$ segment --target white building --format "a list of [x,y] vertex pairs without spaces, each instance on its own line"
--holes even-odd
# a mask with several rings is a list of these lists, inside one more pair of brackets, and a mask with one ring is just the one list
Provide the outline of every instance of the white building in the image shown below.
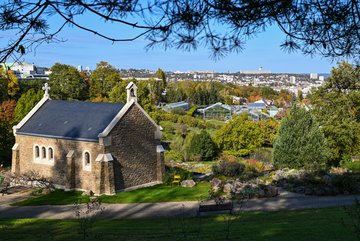
[[318,74],[316,73],[310,73],[310,79],[318,79]]

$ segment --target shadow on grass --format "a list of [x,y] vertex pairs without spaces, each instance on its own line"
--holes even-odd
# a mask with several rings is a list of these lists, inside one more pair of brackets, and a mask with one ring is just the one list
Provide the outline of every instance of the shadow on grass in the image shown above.
[[114,195],[110,196],[103,195],[98,198],[101,202],[108,203],[144,203],[165,202],[188,201],[196,201],[205,196],[207,196],[210,189],[210,183],[198,183],[196,186],[191,188],[179,187],[178,186],[174,187],[168,186],[163,184],[127,192],[121,192]]
[[87,196],[82,196],[82,192],[76,191],[72,191],[66,192],[63,190],[58,189],[46,195],[37,196],[12,204],[12,206],[28,206],[49,205],[65,205],[77,203],[84,203],[89,202],[89,197]]
[[[290,241],[307,241],[311,240],[324,241],[336,241],[341,240],[352,241],[356,240],[355,236],[345,227],[341,223],[341,219],[349,219],[342,208],[329,208],[327,209],[316,209],[296,211],[266,212],[241,213],[239,219],[232,225],[228,239],[224,239],[224,231],[226,216],[218,216],[195,218],[169,218],[147,219],[133,219],[111,220],[101,219],[96,221],[92,231],[92,236],[86,240],[160,240],[164,241],[171,240],[194,240],[185,238],[193,237],[196,232],[199,240],[207,240],[211,241],[220,240],[247,240],[258,241],[262,240],[273,241],[283,240]],[[2,240],[76,240],[80,238],[78,231],[78,223],[74,220],[51,220],[29,219],[6,219],[0,221],[0,236]],[[201,227],[197,226],[201,221]]]
[[[146,203],[163,202],[186,201],[197,201],[202,197],[207,196],[210,188],[209,183],[200,183],[193,188],[173,187],[165,185],[158,185],[126,192],[121,192],[111,196],[103,195],[97,198],[98,200],[104,203]],[[89,196],[82,196],[82,192],[76,191],[72,191],[66,192],[62,190],[55,190],[49,194],[33,197],[13,204],[13,206],[27,206],[50,205],[67,205],[77,203],[84,203],[89,202]]]

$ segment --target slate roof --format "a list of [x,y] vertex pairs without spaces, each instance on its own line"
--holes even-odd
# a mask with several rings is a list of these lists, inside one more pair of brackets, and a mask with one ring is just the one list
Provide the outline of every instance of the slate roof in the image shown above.
[[94,141],[98,141],[98,134],[102,132],[109,124],[123,107],[125,105],[121,103],[105,103],[83,102],[74,101],[52,100],[47,100],[41,107],[16,133],[19,134],[49,137],[68,139],[87,140]]

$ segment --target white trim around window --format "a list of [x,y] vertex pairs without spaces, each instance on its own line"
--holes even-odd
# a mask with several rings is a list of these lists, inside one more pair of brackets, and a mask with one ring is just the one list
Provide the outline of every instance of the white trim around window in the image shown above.
[[33,146],[33,161],[35,162],[40,159],[40,146],[36,144]]
[[[54,154],[55,156],[54,148],[51,146],[45,147],[47,146],[36,144],[34,144],[33,149],[33,161],[34,163],[48,165],[53,166],[54,164]],[[51,157],[50,148],[52,151],[52,158],[49,157]]]
[[47,148],[46,147],[42,145],[40,151],[42,161],[43,160],[47,160]]
[[84,150],[82,155],[83,163],[83,170],[86,171],[91,171],[91,166],[92,162],[91,155],[90,151],[86,150]]
[[54,161],[54,148],[52,146],[48,146],[47,151],[47,156],[49,161]]

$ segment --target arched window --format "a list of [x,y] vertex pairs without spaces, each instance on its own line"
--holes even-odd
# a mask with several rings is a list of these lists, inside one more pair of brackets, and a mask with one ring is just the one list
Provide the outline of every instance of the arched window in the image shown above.
[[35,146],[35,158],[39,158],[40,156],[40,151],[39,146]]
[[45,159],[46,159],[46,148],[44,147],[42,147],[42,158]]
[[91,162],[90,157],[90,156],[89,152],[85,152],[84,155],[84,162],[85,166],[89,166],[90,164],[90,160]]
[[48,149],[48,156],[51,161],[54,157],[54,154],[53,149],[54,148],[50,147]]

